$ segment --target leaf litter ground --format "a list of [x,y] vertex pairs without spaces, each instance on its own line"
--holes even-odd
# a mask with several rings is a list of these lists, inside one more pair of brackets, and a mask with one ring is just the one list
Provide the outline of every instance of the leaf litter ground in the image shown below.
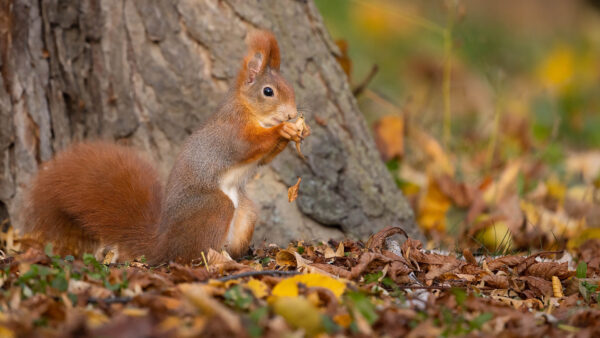
[[2,259],[2,292],[0,296],[0,336],[128,336],[239,336],[243,337],[320,336],[492,336],[562,336],[591,337],[600,334],[599,290],[600,240],[589,240],[572,253],[543,251],[526,255],[476,256],[467,249],[458,254],[424,250],[418,239],[404,239],[403,229],[390,227],[372,236],[366,243],[351,240],[323,243],[294,243],[284,249],[272,245],[254,249],[253,254],[239,261],[231,260],[227,254],[211,251],[196,264],[184,265],[172,263],[150,268],[146,263],[104,264],[87,254],[81,259],[53,256],[51,246],[43,252],[33,249]]

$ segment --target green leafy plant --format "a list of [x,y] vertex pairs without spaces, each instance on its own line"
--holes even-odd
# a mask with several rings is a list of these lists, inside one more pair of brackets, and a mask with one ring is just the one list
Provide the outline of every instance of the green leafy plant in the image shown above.
[[352,310],[356,311],[365,318],[370,325],[377,321],[379,317],[376,312],[375,307],[369,299],[367,295],[363,293],[359,292],[349,292],[345,298],[347,306]]
[[239,310],[247,310],[251,305],[253,300],[251,295],[238,285],[235,285],[227,290],[224,295],[225,301],[227,304]]
[[580,279],[588,277],[587,276],[587,266],[586,262],[582,261],[577,265],[576,272],[576,277]]

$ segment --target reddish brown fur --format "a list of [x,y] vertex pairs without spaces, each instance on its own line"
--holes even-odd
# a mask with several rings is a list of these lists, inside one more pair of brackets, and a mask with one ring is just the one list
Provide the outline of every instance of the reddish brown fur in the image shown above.
[[[210,249],[226,248],[234,256],[242,255],[247,249],[251,239],[256,219],[256,212],[251,201],[244,195],[243,184],[252,171],[250,167],[268,163],[285,148],[291,138],[296,137],[299,131],[291,122],[284,122],[297,115],[293,88],[279,75],[280,59],[279,47],[272,33],[256,32],[250,37],[249,50],[244,60],[233,91],[219,110],[202,127],[189,137],[175,163],[164,191],[164,198],[154,169],[127,148],[104,143],[79,144],[60,154],[45,165],[32,184],[27,229],[42,241],[53,241],[60,254],[90,252],[105,246],[117,246],[121,259],[130,259],[143,254],[152,263],[174,260],[191,261]],[[268,97],[262,93],[266,86],[272,87],[275,95]],[[238,207],[234,205],[231,188],[239,194]],[[235,179],[232,184],[228,180],[231,176]],[[227,242],[230,230],[233,237]]]
[[263,55],[263,60],[264,62],[261,68],[263,68],[267,66],[277,71],[280,69],[280,52],[277,40],[271,32],[263,31],[255,31],[250,34],[248,40],[248,52],[242,63],[242,67],[237,79],[237,87],[242,86],[248,78],[248,65],[254,56],[258,53]]

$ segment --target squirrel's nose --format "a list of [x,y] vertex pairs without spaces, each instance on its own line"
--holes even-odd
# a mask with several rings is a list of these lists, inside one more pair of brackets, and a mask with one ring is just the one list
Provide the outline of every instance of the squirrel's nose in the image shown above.
[[296,118],[298,115],[298,113],[296,109],[290,109],[292,110],[288,111],[288,120],[290,120]]

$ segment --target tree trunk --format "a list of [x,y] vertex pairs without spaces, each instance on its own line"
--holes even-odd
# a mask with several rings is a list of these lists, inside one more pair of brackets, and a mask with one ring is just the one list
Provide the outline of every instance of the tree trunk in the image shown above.
[[[0,209],[7,211],[16,227],[20,226],[20,213],[27,211],[23,204],[23,192],[40,164],[71,143],[87,139],[110,139],[133,146],[148,154],[165,177],[185,137],[214,111],[233,80],[245,51],[244,39],[249,28],[271,29],[278,38],[282,52],[282,74],[294,84],[299,105],[314,133],[302,145],[308,162],[301,161],[292,146],[249,183],[248,191],[261,210],[254,240],[284,244],[291,239],[323,239],[343,236],[364,237],[388,225],[399,225],[418,237],[412,212],[379,158],[367,126],[351,93],[346,77],[334,57],[339,52],[332,42],[312,1],[290,0],[184,0],[176,1],[42,0],[0,0]],[[297,177],[302,177],[298,200],[294,203],[287,202],[287,187],[295,183]]]

